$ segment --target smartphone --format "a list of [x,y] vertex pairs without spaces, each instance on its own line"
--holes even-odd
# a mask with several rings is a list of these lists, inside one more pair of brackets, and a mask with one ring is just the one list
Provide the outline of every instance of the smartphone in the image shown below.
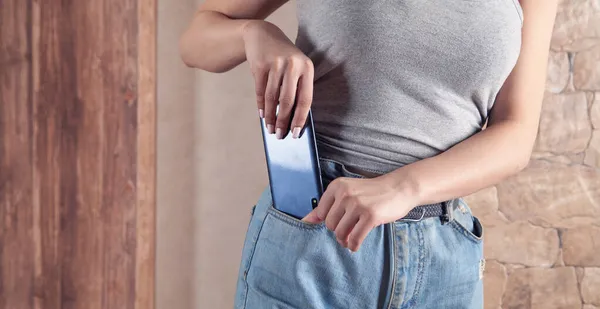
[[260,119],[271,192],[274,208],[296,218],[300,219],[307,215],[318,203],[323,191],[318,155],[313,127],[312,113],[309,111],[306,123],[297,139],[293,138],[289,130],[282,140],[277,139],[275,134],[269,134],[264,119]]

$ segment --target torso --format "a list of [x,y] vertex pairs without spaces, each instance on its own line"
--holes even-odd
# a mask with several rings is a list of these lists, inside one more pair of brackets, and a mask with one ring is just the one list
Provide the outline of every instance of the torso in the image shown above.
[[296,44],[313,61],[315,68],[314,100],[312,108],[320,155],[366,171],[387,172],[406,164],[438,154],[481,130],[500,88],[517,61],[521,40],[522,12],[517,0],[404,0],[370,1],[298,0],[299,31]]

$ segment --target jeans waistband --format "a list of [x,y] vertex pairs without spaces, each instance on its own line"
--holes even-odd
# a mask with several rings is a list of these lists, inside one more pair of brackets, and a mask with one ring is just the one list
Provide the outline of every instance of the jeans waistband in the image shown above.
[[320,158],[319,161],[321,172],[323,177],[329,179],[327,180],[332,180],[338,177],[364,178],[366,178],[359,174],[349,171],[344,164],[334,160],[325,158]]
[[[445,222],[451,219],[452,204],[445,202],[433,204],[417,206],[409,212],[406,217],[396,220],[399,221],[419,221],[422,219],[430,217],[443,216]],[[330,182],[339,177],[367,178],[359,174],[349,171],[344,164],[334,160],[325,158],[320,158],[319,162],[322,176],[323,188],[325,190]]]

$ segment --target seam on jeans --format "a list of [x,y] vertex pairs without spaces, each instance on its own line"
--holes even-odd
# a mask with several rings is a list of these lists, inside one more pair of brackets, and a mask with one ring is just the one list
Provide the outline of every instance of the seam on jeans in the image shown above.
[[350,171],[341,163],[335,160],[326,158],[320,158],[321,161],[325,161],[326,162],[335,164],[339,166],[343,171],[345,173],[353,177],[358,178],[365,178],[365,177],[361,175]]
[[258,240],[259,240],[264,224],[266,220],[266,216],[265,216],[257,232],[255,239],[252,240],[252,244],[250,253],[248,258],[248,262],[246,267],[244,271],[245,271],[245,275],[243,275],[243,280],[245,288],[244,295],[243,309],[246,308],[249,288],[247,277],[248,277],[249,272],[253,259],[253,255],[254,255]]
[[[358,178],[366,178],[366,177],[356,173],[349,171],[344,164],[336,160],[322,157],[320,160],[327,161],[336,164],[340,165],[343,170],[347,173]],[[387,173],[380,171],[367,168],[360,167],[360,169],[365,171],[374,173],[382,175]]]
[[[483,234],[479,237],[475,235],[471,232],[466,229],[461,223],[456,220],[456,215],[455,215],[453,220],[449,222],[452,227],[464,235],[465,235],[472,241],[476,243],[481,243],[483,239]],[[462,198],[458,198],[457,200],[459,204],[461,204],[465,207],[467,211],[468,212],[463,215],[467,215],[470,216],[473,221],[474,226],[475,224],[475,220],[477,219],[473,214],[471,209],[467,202]]]
[[396,265],[398,264],[396,260],[397,256],[395,245],[396,241],[395,240],[396,235],[395,232],[395,227],[394,223],[389,223],[390,231],[389,242],[391,254],[390,262],[393,264],[390,267],[392,275],[391,280],[391,286],[388,290],[389,296],[387,309],[391,309],[392,304],[394,299],[395,291],[396,280],[397,276]]
[[465,227],[464,227],[454,219],[455,220],[450,221],[449,224],[451,226],[460,233],[464,235],[471,241],[477,244],[481,243],[483,239],[483,234],[482,237],[478,237],[470,232],[467,231]]
[[411,300],[409,308],[415,308],[417,303],[418,298],[420,294],[422,282],[424,277],[425,267],[425,261],[427,249],[424,242],[424,238],[422,228],[423,224],[419,225],[415,225],[415,229],[417,233],[419,242],[418,247],[419,257],[417,269],[417,275],[414,292]]
[[463,199],[465,198],[457,198],[456,200],[460,203],[458,204],[462,204],[464,206],[470,211],[470,207],[468,203]]
[[267,210],[267,214],[274,217],[280,221],[298,228],[306,230],[320,230],[326,227],[324,221],[317,224],[311,223],[305,223],[282,212],[278,210],[273,207],[272,202]]

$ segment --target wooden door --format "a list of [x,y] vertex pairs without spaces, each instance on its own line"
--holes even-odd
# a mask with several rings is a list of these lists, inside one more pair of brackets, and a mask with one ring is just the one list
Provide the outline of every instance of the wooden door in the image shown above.
[[154,0],[0,0],[0,309],[119,309],[123,308],[150,309],[154,308],[155,136],[155,41],[156,5]]

